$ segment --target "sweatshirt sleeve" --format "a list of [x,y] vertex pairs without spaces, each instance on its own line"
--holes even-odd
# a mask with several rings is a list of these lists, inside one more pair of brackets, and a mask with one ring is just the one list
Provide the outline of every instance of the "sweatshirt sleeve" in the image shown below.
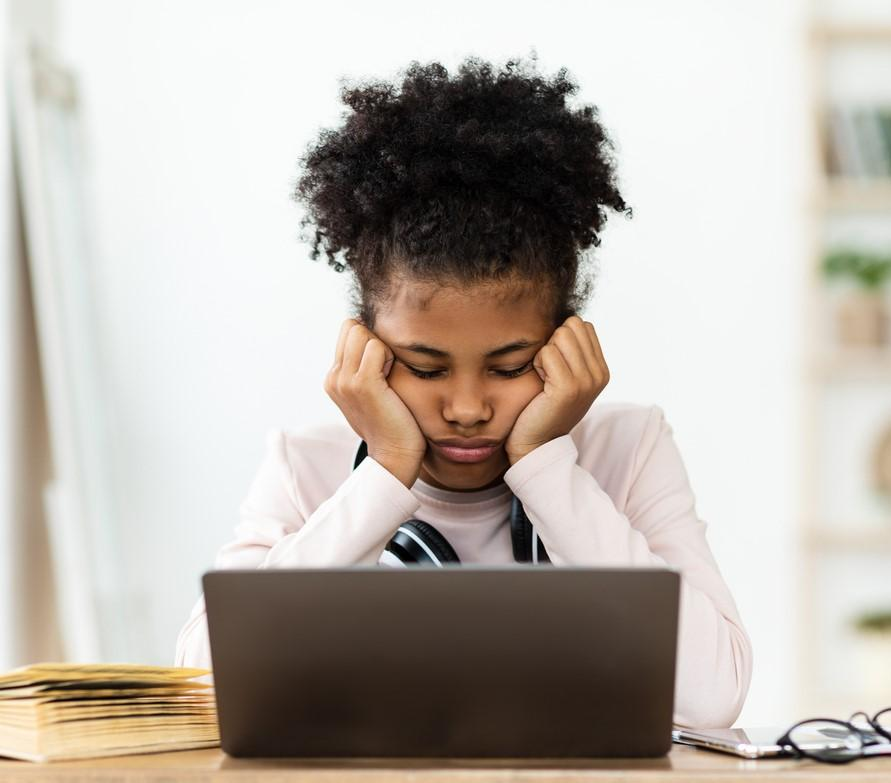
[[[376,564],[393,534],[404,521],[414,515],[421,504],[405,484],[368,455],[331,496],[306,517],[301,513],[297,495],[301,478],[294,475],[288,456],[285,432],[271,429],[266,438],[267,452],[244,501],[239,508],[240,522],[235,528],[236,538],[219,549],[214,565],[215,569],[327,567]],[[212,669],[204,597],[202,593],[177,638],[174,665]],[[197,679],[212,683],[212,676]]]
[[592,474],[577,464],[578,450],[570,434],[561,436],[532,451],[510,467],[503,478],[522,503],[554,565],[589,566],[668,566],[680,571],[681,580],[674,716],[674,724],[687,727],[729,727],[737,719],[746,697],[752,673],[752,648],[734,601],[706,541],[706,524],[697,517],[694,498],[685,468],[662,409],[653,405],[636,454],[633,475],[624,512],[620,512]]

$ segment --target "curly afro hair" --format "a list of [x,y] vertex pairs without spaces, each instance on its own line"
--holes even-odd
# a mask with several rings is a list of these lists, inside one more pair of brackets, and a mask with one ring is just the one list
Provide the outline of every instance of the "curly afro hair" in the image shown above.
[[341,100],[348,106],[342,127],[323,130],[300,159],[304,170],[293,191],[293,199],[307,206],[300,228],[314,226],[314,236],[300,238],[312,244],[311,258],[317,261],[321,248],[338,273],[347,268],[354,274],[351,306],[364,323],[373,328],[376,307],[385,301],[393,272],[420,281],[454,285],[513,280],[539,285],[548,295],[555,326],[584,307],[593,282],[578,272],[584,249],[599,245],[607,207],[633,217],[616,187],[612,144],[598,120],[597,106],[567,107],[565,98],[578,90],[563,68],[550,81],[536,72],[537,59],[533,49],[531,70],[522,59],[510,59],[500,71],[473,55],[460,64],[453,79],[442,64],[410,62],[399,90],[387,82],[369,82],[351,87],[341,80]]

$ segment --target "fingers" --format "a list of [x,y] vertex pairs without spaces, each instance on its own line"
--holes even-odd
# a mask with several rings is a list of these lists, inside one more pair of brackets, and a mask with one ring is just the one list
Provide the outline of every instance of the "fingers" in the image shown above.
[[583,324],[591,347],[599,363],[605,367],[606,365],[601,346],[594,327],[590,322],[585,321]]
[[375,377],[381,373],[386,377],[391,369],[395,356],[388,346],[366,327],[354,319],[348,319],[341,325],[332,372],[340,373],[341,369],[347,378],[357,375],[364,377]]
[[343,352],[342,365],[342,370],[350,379],[357,373],[359,366],[368,338],[365,328],[358,324],[352,327],[347,334]]
[[576,340],[587,367],[593,372],[599,364],[598,358],[590,337],[589,327],[593,329],[591,324],[577,316],[572,316],[564,322],[564,326],[571,331]]
[[568,388],[573,382],[573,374],[566,362],[559,348],[554,343],[548,343],[539,350],[533,362],[534,366],[542,380],[560,389]]
[[367,341],[359,366],[357,374],[361,377],[369,379],[378,377],[382,373],[386,378],[392,365],[394,356],[392,352],[380,339],[373,337]]
[[356,319],[345,319],[341,326],[337,341],[335,353],[334,366],[341,366],[343,359],[343,354],[347,336],[353,326],[357,324]]
[[603,382],[608,383],[610,376],[609,369],[604,357],[601,346],[594,327],[590,322],[584,322],[585,328],[588,334],[600,368],[603,375]]
[[[595,382],[602,383],[609,380],[609,371],[604,358],[602,350],[593,325],[577,316],[570,316],[564,323],[565,327],[570,330],[576,338],[579,349],[584,358],[588,371]],[[565,341],[559,343],[562,348]]]
[[593,382],[593,375],[591,367],[594,359],[592,350],[584,351],[583,343],[590,345],[589,339],[580,324],[580,320],[573,316],[555,331],[551,339],[559,348],[570,371],[581,382],[587,384]]
[[556,348],[562,362],[554,356],[547,357],[547,352],[541,358],[540,367],[552,376],[550,380],[559,386],[580,386],[589,391],[598,388],[602,389],[609,381],[609,373],[593,325],[574,314],[565,320],[562,325],[555,330],[547,345]]

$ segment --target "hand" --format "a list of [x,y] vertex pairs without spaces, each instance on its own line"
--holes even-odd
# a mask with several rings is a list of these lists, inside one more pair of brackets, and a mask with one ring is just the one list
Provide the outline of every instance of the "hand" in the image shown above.
[[593,402],[609,382],[609,370],[605,362],[593,325],[574,314],[554,331],[548,343],[542,347],[533,359],[533,366],[544,383],[544,390],[531,400],[520,414],[505,443],[505,450],[511,465],[539,446],[557,437],[567,434],[584,416]]
[[340,409],[353,429],[367,444],[369,456],[379,462],[410,488],[417,478],[427,447],[427,442],[414,417],[405,404],[387,382],[395,357],[390,348],[371,331],[357,320],[350,318],[343,322],[338,339],[334,363],[328,373],[324,383],[324,390]]

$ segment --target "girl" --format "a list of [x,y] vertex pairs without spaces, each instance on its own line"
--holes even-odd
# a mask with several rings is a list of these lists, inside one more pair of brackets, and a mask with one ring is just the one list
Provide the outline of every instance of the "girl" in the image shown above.
[[[214,568],[279,568],[401,564],[411,558],[496,564],[548,558],[553,566],[671,566],[681,571],[681,601],[674,722],[680,726],[725,727],[735,722],[749,688],[752,648],[734,601],[711,553],[673,433],[660,406],[594,402],[610,378],[594,325],[579,317],[593,284],[579,267],[583,250],[599,245],[606,207],[632,216],[615,186],[610,144],[594,107],[568,108],[565,98],[577,89],[562,70],[550,80],[537,73],[513,59],[500,71],[469,57],[452,78],[440,63],[409,65],[401,85],[374,83],[342,90],[342,99],[352,109],[339,129],[326,131],[306,152],[294,196],[308,206],[302,226],[314,225],[312,259],[323,249],[333,269],[353,272],[352,317],[343,322],[324,387],[347,421],[268,433],[267,454],[241,507],[235,539],[220,549]],[[202,595],[177,640],[175,663],[180,666],[212,667]],[[525,540],[517,519],[531,525],[534,543]]]

